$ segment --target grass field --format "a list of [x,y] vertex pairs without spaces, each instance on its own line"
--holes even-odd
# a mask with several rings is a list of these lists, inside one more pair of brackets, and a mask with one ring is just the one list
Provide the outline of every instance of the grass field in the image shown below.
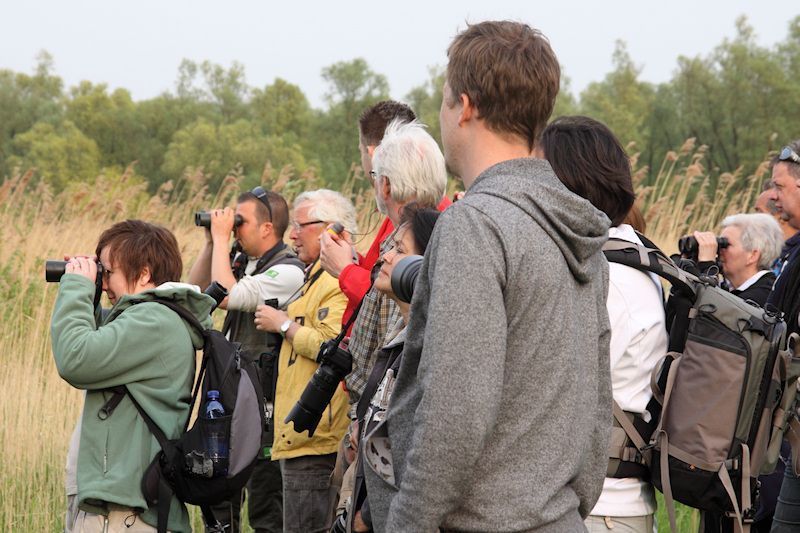
[[[237,175],[227,177],[219,194],[213,197],[205,189],[206,178],[200,173],[189,175],[179,184],[168,183],[152,196],[131,171],[118,175],[99,176],[94,183],[78,184],[59,194],[33,182],[31,173],[16,175],[0,184],[0,336],[0,387],[3,399],[0,403],[0,449],[5,450],[0,459],[0,530],[18,532],[54,532],[63,529],[63,469],[69,435],[80,413],[82,393],[69,387],[57,375],[50,352],[49,323],[57,285],[43,282],[43,260],[62,257],[66,253],[91,253],[101,231],[115,221],[127,218],[141,218],[163,224],[175,232],[182,250],[187,271],[204,241],[200,231],[191,224],[193,211],[211,206],[231,205],[239,191]],[[645,187],[641,182],[644,172],[637,173],[641,206],[649,224],[648,234],[668,251],[674,251],[676,239],[690,229],[713,229],[727,213],[749,211],[764,175],[765,167],[755,176],[724,175],[715,183],[702,168],[702,150],[688,141],[681,150],[667,157],[655,184]],[[290,182],[286,173],[264,175],[263,183],[292,197],[304,189],[318,187],[312,174]],[[354,196],[352,179],[344,191],[354,199],[365,234],[378,223],[372,213],[371,191]],[[679,509],[680,531],[696,530],[697,514],[685,508]],[[659,510],[659,531],[668,530],[666,518]],[[359,246],[367,247],[372,238],[366,234]]]

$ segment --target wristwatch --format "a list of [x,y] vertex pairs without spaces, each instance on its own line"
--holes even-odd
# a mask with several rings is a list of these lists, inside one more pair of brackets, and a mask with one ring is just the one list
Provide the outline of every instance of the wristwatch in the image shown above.
[[288,331],[293,322],[292,320],[287,320],[280,325],[280,334],[285,338],[286,334]]

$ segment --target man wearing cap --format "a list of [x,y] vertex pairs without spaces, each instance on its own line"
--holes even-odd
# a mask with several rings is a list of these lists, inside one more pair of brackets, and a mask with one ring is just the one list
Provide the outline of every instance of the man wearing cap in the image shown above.
[[[230,294],[219,306],[228,310],[222,330],[230,340],[241,343],[244,357],[259,364],[261,381],[269,420],[262,434],[264,453],[257,463],[248,485],[249,524],[258,532],[281,532],[283,528],[282,485],[280,470],[270,459],[270,449],[273,438],[273,423],[271,416],[273,403],[275,370],[282,338],[278,335],[257,330],[254,323],[256,306],[270,300],[277,300],[277,306],[284,307],[304,282],[304,265],[282,240],[289,222],[287,202],[280,194],[257,187],[238,196],[235,212],[232,208],[218,209],[211,213],[211,229],[206,231],[206,245],[189,273],[189,281],[205,289],[214,280],[226,288]],[[230,502],[223,502],[213,508],[215,517],[230,531],[239,531],[240,497]],[[233,250],[229,249],[231,232],[236,239]]]

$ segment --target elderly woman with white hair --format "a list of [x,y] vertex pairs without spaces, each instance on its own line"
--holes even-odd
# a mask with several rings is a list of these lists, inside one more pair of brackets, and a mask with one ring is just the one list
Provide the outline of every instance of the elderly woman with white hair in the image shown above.
[[347,394],[341,387],[337,388],[312,437],[306,432],[298,433],[285,419],[319,366],[316,359],[321,344],[339,334],[348,300],[339,287],[338,281],[322,269],[319,263],[320,237],[328,226],[337,222],[343,224],[345,235],[357,232],[355,211],[351,202],[336,191],[322,189],[303,193],[296,198],[293,205],[290,237],[300,260],[309,265],[298,298],[291,303],[285,311],[262,305],[257,308],[255,322],[257,329],[281,334],[284,339],[280,350],[274,409],[274,440],[271,452],[272,460],[279,460],[283,481],[283,499],[284,533],[328,532],[332,523],[336,489],[330,482],[339,444],[349,424]]
[[[736,214],[725,218],[722,223],[720,236],[728,239],[728,246],[720,249],[719,256],[722,273],[730,285],[731,292],[746,300],[750,300],[764,306],[775,280],[771,267],[775,260],[780,254],[783,243],[783,234],[780,227],[773,217],[765,214]],[[694,232],[699,244],[698,258],[701,262],[714,260],[717,254],[717,240],[712,232]]]
[[[766,214],[736,214],[725,218],[722,222],[720,236],[728,239],[728,246],[719,250],[719,260],[723,275],[729,284],[732,293],[742,298],[764,306],[773,287],[776,277],[771,268],[776,258],[780,255],[784,239],[780,226],[773,216]],[[754,517],[752,531],[769,531],[783,477],[784,466],[780,461],[774,473],[759,476],[760,489],[759,506]],[[715,235],[709,232],[694,232],[699,244],[698,259],[702,262],[715,260],[717,253],[717,243]],[[710,533],[734,531],[733,519],[713,513],[704,513],[703,530]],[[785,446],[781,456],[788,456],[789,450]]]

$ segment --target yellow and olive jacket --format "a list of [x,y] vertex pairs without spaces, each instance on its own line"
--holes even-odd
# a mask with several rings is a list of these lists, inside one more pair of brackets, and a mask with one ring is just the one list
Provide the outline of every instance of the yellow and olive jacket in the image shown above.
[[[287,310],[289,318],[302,326],[295,334],[292,341],[285,339],[281,347],[275,399],[275,426],[274,441],[271,453],[273,460],[286,459],[314,455],[323,455],[337,452],[339,444],[349,424],[347,395],[341,387],[337,388],[329,406],[325,410],[313,437],[309,438],[308,432],[296,433],[292,424],[283,422],[299,398],[318,366],[316,359],[321,344],[339,334],[342,324],[342,319],[347,303],[347,297],[341,292],[337,279],[323,272]],[[307,279],[313,279],[321,267],[314,263]]]

